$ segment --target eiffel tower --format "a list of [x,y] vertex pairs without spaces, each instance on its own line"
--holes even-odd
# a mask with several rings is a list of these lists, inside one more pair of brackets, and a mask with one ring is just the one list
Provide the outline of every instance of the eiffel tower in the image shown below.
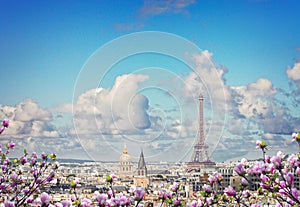
[[190,162],[188,162],[188,166],[191,168],[208,168],[215,167],[215,163],[211,161],[208,155],[209,151],[209,147],[206,143],[205,133],[204,124],[204,111],[203,113],[204,104],[203,106],[204,99],[203,95],[200,95],[198,99],[199,101],[199,127],[197,135],[197,139],[194,145],[194,150]]

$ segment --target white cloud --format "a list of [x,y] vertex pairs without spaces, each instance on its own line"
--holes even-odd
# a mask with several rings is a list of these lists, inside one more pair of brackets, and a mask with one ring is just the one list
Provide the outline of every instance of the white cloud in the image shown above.
[[248,85],[247,86],[247,90],[253,97],[257,96],[266,97],[266,96],[268,97],[272,96],[277,92],[273,85],[271,81],[267,79],[261,78],[262,79],[258,79],[255,83],[251,83]]
[[300,80],[300,62],[296,62],[293,67],[294,68],[288,68],[286,72],[289,78],[292,78],[294,80]]
[[25,99],[24,101],[16,105],[15,115],[14,120],[16,121],[20,121],[24,122],[29,121],[51,121],[52,117],[52,114],[48,111],[39,107],[39,106],[36,102],[31,99]]
[[300,62],[296,62],[292,68],[288,68],[286,72],[288,77],[290,78],[294,81],[295,81],[296,84],[299,90],[300,90]]
[[144,96],[138,93],[138,84],[148,79],[148,76],[142,75],[131,74],[127,75],[123,75],[116,78],[114,85],[111,90],[109,90],[102,88],[92,89],[80,95],[74,105],[74,118],[76,129],[78,134],[98,134],[105,133],[103,134],[132,133],[139,133],[140,130],[150,127],[150,121],[147,113],[148,105],[148,99]]
[[0,117],[6,118],[10,120],[10,126],[5,132],[4,136],[9,136],[13,138],[37,137],[55,137],[59,136],[59,134],[51,123],[52,119],[52,115],[49,111],[42,108],[34,101],[31,99],[25,99],[23,102],[19,103],[14,107],[10,106],[0,106],[0,112],[1,110]]
[[182,95],[190,99],[195,99],[198,95],[203,94],[206,100],[209,100],[210,104],[214,106],[214,110],[220,110],[224,112],[226,107],[226,100],[230,99],[230,94],[226,85],[225,82],[224,76],[227,71],[225,67],[218,67],[213,61],[213,54],[206,50],[205,50],[200,54],[195,54],[190,57],[190,59],[194,67],[193,69],[184,80],[185,81]]
[[231,88],[235,94],[233,98],[234,105],[240,115],[248,119],[252,118],[256,118],[265,117],[273,113],[273,106],[272,99],[276,92],[276,90],[270,81],[266,79],[258,79],[255,83],[251,83],[245,86],[235,86]]
[[140,10],[140,14],[144,16],[149,15],[159,15],[163,13],[177,13],[188,12],[184,9],[190,5],[196,2],[194,1],[196,0],[170,0],[166,1],[150,0],[145,0],[144,3],[143,7]]
[[72,113],[72,104],[66,103],[62,103],[64,104],[59,104],[59,105],[53,108],[48,109],[53,113]]

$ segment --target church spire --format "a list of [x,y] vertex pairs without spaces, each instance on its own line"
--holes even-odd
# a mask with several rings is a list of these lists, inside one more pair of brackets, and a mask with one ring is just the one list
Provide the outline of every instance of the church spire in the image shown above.
[[138,164],[138,170],[137,168],[138,174],[138,176],[141,176],[146,177],[147,175],[147,169],[146,164],[144,158],[143,151],[142,149],[140,156]]
[[143,151],[141,151],[141,152],[138,164],[138,168],[140,169],[145,167],[146,165],[144,158]]

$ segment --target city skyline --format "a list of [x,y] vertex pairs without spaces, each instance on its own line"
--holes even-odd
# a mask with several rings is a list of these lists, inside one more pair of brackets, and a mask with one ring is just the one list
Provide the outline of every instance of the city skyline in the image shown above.
[[233,1],[203,1],[189,0],[112,2],[108,1],[38,1],[34,0],[23,2],[0,0],[0,24],[1,28],[0,45],[0,64],[2,89],[0,107],[0,119],[10,118],[10,127],[2,134],[0,143],[11,141],[16,142],[16,155],[24,150],[50,153],[54,151],[62,158],[91,159],[99,161],[118,160],[125,143],[134,160],[138,158],[142,148],[146,160],[179,161],[188,161],[192,154],[194,141],[196,140],[198,123],[198,97],[201,92],[204,96],[205,132],[211,150],[210,155],[214,161],[259,157],[259,151],[255,149],[255,140],[264,138],[269,145],[269,154],[281,150],[285,153],[294,153],[298,150],[291,138],[291,133],[300,129],[300,113],[298,109],[300,101],[300,30],[297,26],[300,18],[298,1],[253,0]]

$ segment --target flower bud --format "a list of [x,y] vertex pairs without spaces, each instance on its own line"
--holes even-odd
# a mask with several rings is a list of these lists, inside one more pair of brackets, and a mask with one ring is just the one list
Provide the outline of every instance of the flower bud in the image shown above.
[[2,123],[3,125],[3,127],[8,128],[9,126],[9,120],[8,119],[4,119]]

